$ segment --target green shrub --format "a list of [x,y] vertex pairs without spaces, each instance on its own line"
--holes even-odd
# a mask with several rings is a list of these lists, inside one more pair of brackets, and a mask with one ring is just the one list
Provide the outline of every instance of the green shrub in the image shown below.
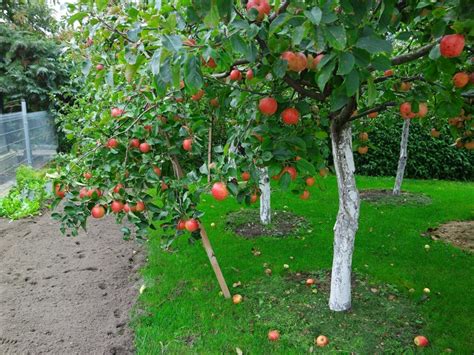
[[30,167],[25,166],[21,166],[17,169],[16,178],[16,185],[12,187],[7,196],[3,198],[0,198],[0,217],[5,217],[11,219],[17,219],[37,214],[45,204],[51,193],[46,190],[46,182],[47,182],[44,171],[36,171]]
[[[429,122],[413,120],[411,125],[408,146],[408,157],[405,174],[409,178],[457,180],[474,180],[474,153],[465,149],[460,149],[453,147],[454,140],[447,128],[441,130],[440,138],[431,138]],[[369,135],[369,152],[365,155],[361,155],[355,152],[356,172],[361,175],[378,176],[395,176],[397,168],[400,148],[400,142],[403,120],[380,117],[370,122]],[[356,149],[358,144],[356,135],[354,139]]]

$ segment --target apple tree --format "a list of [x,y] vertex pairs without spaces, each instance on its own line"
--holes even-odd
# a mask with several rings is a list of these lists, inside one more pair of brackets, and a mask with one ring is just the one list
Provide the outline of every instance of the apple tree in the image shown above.
[[[319,169],[324,176],[329,136],[339,195],[339,208],[334,229],[334,250],[329,308],[343,312],[351,307],[351,264],[359,218],[360,200],[356,185],[352,138],[352,125],[386,110],[398,110],[407,121],[428,111],[447,123],[450,118],[463,115],[463,124],[454,131],[465,145],[472,144],[471,131],[472,91],[469,86],[454,88],[450,84],[454,72],[470,70],[469,47],[474,31],[467,1],[452,0],[436,3],[425,1],[357,1],[250,0],[244,1],[176,0],[164,3],[157,1],[131,3],[81,0],[72,6],[71,22],[80,22],[81,33],[77,33],[78,49],[83,54],[86,94],[75,108],[64,126],[76,142],[72,160],[64,164],[57,187],[58,196],[65,196],[64,212],[56,214],[66,228],[84,226],[88,216],[101,217],[110,208],[120,220],[126,216],[136,227],[138,235],[145,235],[148,228],[161,228],[173,239],[183,228],[199,233],[199,196],[208,186],[199,174],[212,169],[212,194],[218,201],[234,194],[239,200],[250,202],[258,189],[261,168],[280,181],[279,185],[307,199],[310,195],[305,189]],[[209,116],[218,108],[217,120],[230,120],[227,144],[214,150],[220,153],[213,164],[204,161],[203,137],[208,133]],[[402,78],[404,82],[417,82],[410,91],[393,90],[394,82]],[[243,184],[238,178],[241,172],[249,172],[250,177]],[[386,70],[392,70],[394,75],[383,75]]]

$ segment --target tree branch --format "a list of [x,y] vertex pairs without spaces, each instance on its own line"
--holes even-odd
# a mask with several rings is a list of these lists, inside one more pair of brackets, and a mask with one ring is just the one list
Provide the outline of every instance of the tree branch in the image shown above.
[[359,118],[367,115],[371,113],[378,112],[385,110],[389,107],[395,106],[397,102],[393,101],[389,101],[362,112],[356,115],[350,117],[348,121],[353,121]]
[[322,101],[325,99],[325,95],[319,92],[309,90],[304,87],[296,80],[292,78],[287,74],[282,79],[291,87],[300,94],[304,96],[312,98],[317,100]]
[[269,21],[272,22],[278,15],[286,10],[290,3],[290,0],[285,0],[281,5],[277,11],[272,14],[269,18]]
[[212,74],[212,78],[219,79],[225,78],[226,77],[230,75],[230,73],[234,67],[239,65],[248,64],[249,62],[248,60],[244,59],[239,59],[241,60],[236,60],[231,66],[229,70],[227,72]]
[[436,44],[436,42],[429,44],[419,48],[416,50],[412,52],[400,55],[392,58],[391,61],[392,65],[395,66],[410,62],[427,55]]

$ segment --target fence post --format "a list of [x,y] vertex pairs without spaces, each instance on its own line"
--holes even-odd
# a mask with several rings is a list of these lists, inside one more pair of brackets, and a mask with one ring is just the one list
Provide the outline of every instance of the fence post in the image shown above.
[[29,128],[27,114],[27,109],[26,102],[23,98],[21,101],[22,120],[23,122],[24,137],[25,141],[25,145],[27,160],[28,165],[33,166],[32,155],[29,133]]

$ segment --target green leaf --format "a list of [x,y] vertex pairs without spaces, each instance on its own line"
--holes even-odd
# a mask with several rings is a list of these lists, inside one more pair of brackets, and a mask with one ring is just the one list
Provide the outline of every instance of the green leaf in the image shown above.
[[285,191],[286,190],[287,190],[291,182],[291,177],[289,173],[287,172],[285,172],[281,177],[279,181],[280,188]]
[[82,63],[82,68],[81,70],[84,76],[87,76],[89,74],[92,64],[90,60],[88,59]]
[[78,12],[70,17],[68,21],[69,24],[74,24],[75,21],[81,22],[84,18],[88,16],[88,13],[86,12]]
[[308,161],[304,159],[301,159],[296,162],[296,163],[298,171],[306,175],[314,175],[316,171],[315,172],[315,167]]
[[311,23],[317,26],[320,24],[322,16],[322,12],[320,8],[318,7],[314,7],[309,11],[305,11],[304,13],[307,18],[311,21]]
[[161,64],[161,48],[155,51],[150,61],[150,67],[153,75],[155,75],[159,73],[159,71]]
[[283,27],[283,25],[291,18],[285,11],[285,13],[278,15],[271,23],[269,28],[269,32],[268,36],[271,37],[281,28]]
[[377,37],[373,35],[368,36],[364,37],[359,38],[359,39],[355,45],[357,47],[366,50],[371,53],[388,52],[388,53],[392,52],[392,46],[390,42],[386,40]]
[[338,50],[342,50],[345,48],[347,40],[345,28],[341,25],[330,25],[332,26],[327,26],[324,32],[325,37],[326,39],[329,43],[331,47]]
[[322,69],[319,73],[317,77],[317,82],[318,86],[322,92],[324,89],[326,84],[331,76],[336,64],[335,60],[333,60]]
[[345,78],[344,85],[345,83],[347,97],[350,97],[354,95],[359,89],[359,85],[360,83],[358,71],[354,68]]
[[374,104],[376,97],[377,93],[374,82],[373,77],[370,76],[367,81],[368,85],[367,95],[368,97],[368,106],[372,106]]
[[441,54],[440,53],[439,45],[437,43],[431,50],[429,54],[429,58],[433,60],[435,60],[439,58]]
[[391,68],[392,64],[391,65],[391,61],[386,55],[382,54],[373,58],[371,63],[373,67],[377,70],[381,70],[383,71]]
[[339,75],[345,75],[349,73],[353,68],[355,63],[355,59],[351,52],[345,52],[340,55],[339,60],[339,65],[337,73]]
[[95,3],[96,1],[97,10],[99,11],[103,11],[106,7],[108,3],[108,0],[96,0]]
[[274,63],[272,68],[273,72],[277,78],[281,78],[284,77],[285,74],[287,69],[288,63],[286,60],[282,60],[281,58],[278,58]]
[[163,45],[164,47],[173,52],[177,52],[181,49],[182,45],[182,42],[180,36],[176,35],[163,35],[163,40],[162,38]]
[[200,61],[194,56],[189,56],[184,66],[184,80],[187,87],[193,92],[198,90],[202,87],[204,83],[200,67]]

